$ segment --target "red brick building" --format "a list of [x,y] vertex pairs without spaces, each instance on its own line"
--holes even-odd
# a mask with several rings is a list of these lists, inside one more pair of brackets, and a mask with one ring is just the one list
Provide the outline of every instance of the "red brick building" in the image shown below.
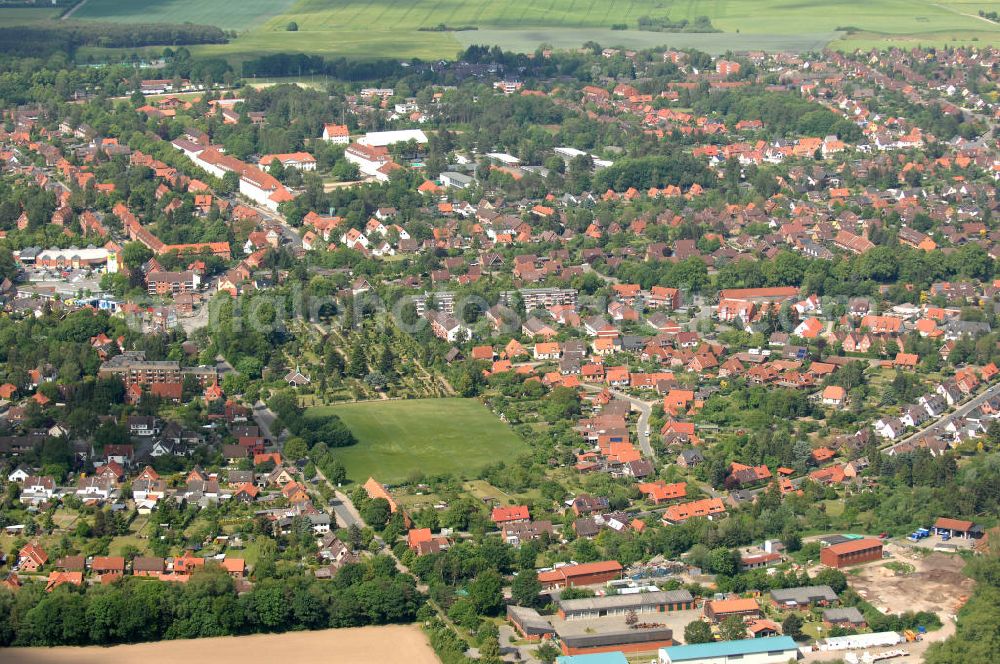
[[602,561],[598,562],[569,565],[538,573],[538,579],[544,589],[555,589],[569,587],[599,584],[621,578],[623,567],[616,561]]
[[837,568],[883,559],[882,541],[875,539],[867,538],[859,540],[854,540],[833,545],[822,549],[820,553],[820,560],[822,564],[832,567]]

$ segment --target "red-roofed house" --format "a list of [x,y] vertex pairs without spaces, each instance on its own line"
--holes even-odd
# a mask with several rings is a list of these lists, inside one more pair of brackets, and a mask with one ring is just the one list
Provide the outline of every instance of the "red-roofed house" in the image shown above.
[[491,520],[498,526],[510,523],[522,523],[531,520],[527,506],[522,505],[517,506],[501,507],[494,507],[491,514]]
[[567,565],[544,571],[538,573],[538,579],[544,589],[550,590],[562,588],[588,585],[603,584],[609,581],[621,578],[623,567],[618,561],[603,561],[597,562]]

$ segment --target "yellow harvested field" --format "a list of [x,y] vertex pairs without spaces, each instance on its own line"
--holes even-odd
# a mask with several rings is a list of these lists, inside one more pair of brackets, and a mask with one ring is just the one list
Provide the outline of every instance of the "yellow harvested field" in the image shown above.
[[17,648],[1,650],[0,659],[6,664],[132,664],[136,662],[155,662],[159,664],[190,664],[194,662],[210,662],[214,664],[245,664],[249,662],[294,662],[298,664],[380,664],[397,661],[404,652],[407,664],[440,664],[422,631],[415,625],[385,626],[323,630],[319,631],[171,641],[109,647]]

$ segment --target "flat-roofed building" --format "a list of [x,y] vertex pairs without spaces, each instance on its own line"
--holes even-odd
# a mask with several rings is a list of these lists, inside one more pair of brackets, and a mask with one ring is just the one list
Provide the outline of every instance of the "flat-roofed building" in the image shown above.
[[630,653],[651,651],[674,643],[672,629],[662,625],[646,628],[634,628],[623,623],[619,625],[598,625],[591,627],[591,631],[571,630],[565,629],[572,626],[572,622],[564,622],[556,625],[556,630],[564,655],[575,655],[595,653],[617,652]]
[[559,600],[558,615],[565,620],[588,619],[614,615],[624,615],[631,611],[638,614],[651,613],[661,613],[671,611],[692,609],[694,602],[692,595],[686,590],[644,592],[565,600]]
[[571,288],[567,289],[551,287],[552,288],[527,288],[516,291],[506,291],[501,294],[501,303],[509,306],[515,293],[520,294],[526,310],[547,308],[558,305],[573,306],[577,305],[578,290]]
[[520,635],[529,640],[538,640],[551,638],[555,632],[553,627],[546,618],[540,615],[535,609],[513,605],[507,605],[507,618]]
[[428,141],[426,134],[421,130],[417,129],[407,129],[403,130],[398,130],[371,132],[366,133],[366,135],[356,140],[358,144],[376,147],[385,147],[397,143],[405,143],[410,141],[414,141],[418,144],[426,144]]
[[659,650],[658,664],[727,664],[738,661],[742,664],[783,664],[789,661],[798,659],[799,651],[795,641],[789,636],[772,637],[666,647]]

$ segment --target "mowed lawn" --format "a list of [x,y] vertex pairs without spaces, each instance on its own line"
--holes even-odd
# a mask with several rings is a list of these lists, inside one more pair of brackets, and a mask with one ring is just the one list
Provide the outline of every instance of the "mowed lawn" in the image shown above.
[[346,468],[349,479],[355,482],[364,482],[370,475],[385,483],[400,483],[418,471],[427,474],[451,473],[464,478],[472,477],[485,465],[500,460],[509,459],[526,450],[526,446],[512,430],[483,405],[474,399],[449,398],[355,403],[309,409],[308,414],[336,413],[350,428],[359,441],[355,446],[333,450]]

